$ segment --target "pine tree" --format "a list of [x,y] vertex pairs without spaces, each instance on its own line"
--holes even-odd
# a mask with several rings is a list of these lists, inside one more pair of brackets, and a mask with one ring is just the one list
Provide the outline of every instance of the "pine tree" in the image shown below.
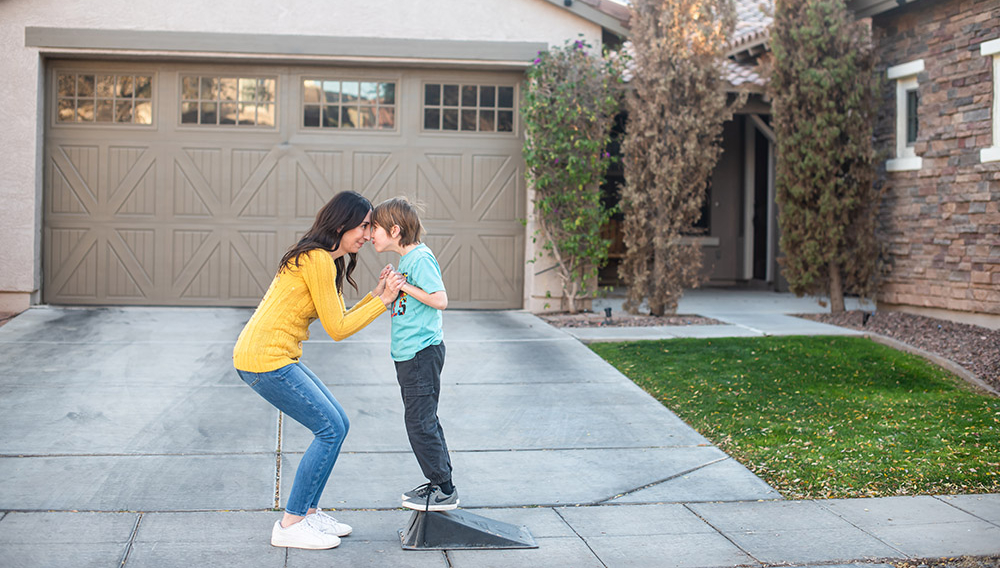
[[879,195],[874,186],[874,157],[872,139],[875,105],[874,57],[868,27],[853,20],[841,0],[777,0],[771,36],[774,59],[770,85],[777,143],[776,185],[784,274],[794,294],[829,295],[832,312],[844,311],[844,291],[869,296],[874,292],[878,252],[874,233]]
[[674,312],[685,287],[697,286],[700,281],[701,253],[699,245],[682,242],[682,234],[688,233],[699,218],[711,174],[720,154],[723,123],[732,117],[733,109],[744,100],[728,103],[723,75],[724,45],[735,24],[735,11],[731,0],[632,0],[632,40],[635,72],[634,88],[627,100],[628,122],[623,148],[626,183],[622,190],[626,255],[619,272],[629,287],[624,307],[634,313],[645,298],[653,316]]

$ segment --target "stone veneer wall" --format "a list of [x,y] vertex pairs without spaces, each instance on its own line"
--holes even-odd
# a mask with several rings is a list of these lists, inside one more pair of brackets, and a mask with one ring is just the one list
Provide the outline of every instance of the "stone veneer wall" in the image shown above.
[[[917,2],[913,7],[892,11],[872,19],[880,69],[884,82],[883,98],[875,133],[877,148],[884,152],[878,179],[886,191],[880,212],[879,235],[886,247],[886,265],[878,302],[1000,315],[1000,162],[980,163],[980,149],[992,146],[991,111],[993,93],[992,56],[982,56],[979,44],[1000,37],[1000,0],[947,0]],[[917,75],[919,94],[919,128],[915,152],[923,161],[920,171],[886,172],[884,159],[895,157],[895,81],[886,79],[886,68],[921,59],[925,70]]]

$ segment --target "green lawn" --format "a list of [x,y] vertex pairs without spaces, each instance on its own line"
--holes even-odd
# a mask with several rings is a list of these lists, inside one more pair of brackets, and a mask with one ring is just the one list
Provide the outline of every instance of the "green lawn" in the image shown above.
[[693,339],[591,344],[591,348],[727,453],[748,467],[788,498],[818,498],[1000,492],[1000,399],[973,391],[959,379],[921,359],[858,337],[769,337],[763,338]]

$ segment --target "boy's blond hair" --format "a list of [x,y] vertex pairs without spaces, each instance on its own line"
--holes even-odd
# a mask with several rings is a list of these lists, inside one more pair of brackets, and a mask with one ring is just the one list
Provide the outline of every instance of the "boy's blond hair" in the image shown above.
[[406,197],[395,197],[382,202],[374,210],[372,214],[372,223],[391,233],[391,229],[395,225],[400,226],[399,245],[404,246],[420,243],[420,239],[424,232],[416,207]]

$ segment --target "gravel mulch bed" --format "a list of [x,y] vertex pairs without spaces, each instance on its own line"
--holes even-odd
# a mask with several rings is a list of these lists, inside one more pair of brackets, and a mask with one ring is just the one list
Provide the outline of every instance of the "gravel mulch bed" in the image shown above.
[[892,561],[891,564],[897,568],[1000,568],[1000,556],[989,555],[991,556],[970,556],[950,557],[935,559],[911,559],[899,561]]
[[559,313],[538,315],[544,320],[554,326],[559,327],[579,328],[584,327],[640,327],[663,326],[714,325],[719,325],[723,323],[714,319],[695,315],[653,316],[648,315],[616,314],[609,321],[604,315],[593,312],[582,312],[577,314]]
[[[798,314],[799,317],[847,328],[871,332],[886,336],[950,360],[966,369],[995,389],[1000,390],[1000,331],[978,326],[901,312],[884,311],[866,312],[854,310],[836,314]],[[870,314],[866,321],[865,314]]]

